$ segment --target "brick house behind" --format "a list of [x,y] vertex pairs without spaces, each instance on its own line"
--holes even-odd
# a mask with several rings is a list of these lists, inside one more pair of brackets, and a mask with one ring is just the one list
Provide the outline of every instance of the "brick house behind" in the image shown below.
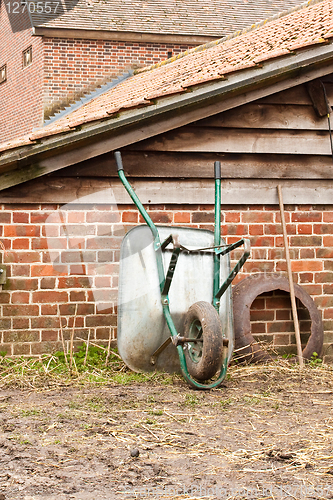
[[[0,80],[0,142],[19,137],[39,127],[55,113],[100,86],[135,68],[152,64],[176,55],[192,47],[226,35],[299,3],[298,0],[276,0],[273,4],[268,0],[243,2],[212,0],[207,6],[205,1],[198,2],[179,0],[168,3],[154,0],[138,3],[121,0],[68,2],[61,5],[60,16],[52,15],[59,3],[53,0],[47,3],[51,15],[44,12],[38,15],[34,2],[29,2],[30,16],[14,8],[14,2],[0,2],[0,72],[4,75]],[[31,50],[30,62],[24,68],[23,59],[26,50]]]

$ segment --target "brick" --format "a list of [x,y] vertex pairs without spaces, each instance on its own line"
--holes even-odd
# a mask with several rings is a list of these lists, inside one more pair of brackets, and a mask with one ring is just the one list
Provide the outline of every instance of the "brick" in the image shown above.
[[57,313],[57,305],[55,304],[42,304],[40,307],[40,314],[43,315],[56,315]]
[[30,353],[30,344],[23,344],[16,342],[18,343],[13,344],[12,348],[13,350],[12,352],[14,356],[23,355],[29,355]]
[[192,214],[192,223],[214,223],[215,219],[214,218],[214,212],[195,212],[193,213]]
[[50,341],[55,342],[59,340],[58,337],[58,332],[54,330],[43,330],[41,333],[41,341],[44,342]]
[[315,260],[299,260],[297,261],[291,261],[291,267],[293,272],[303,272],[312,271],[310,272],[318,271],[322,271],[323,269],[323,264],[321,261]]
[[324,235],[323,238],[323,247],[333,247],[333,235]]
[[316,251],[316,257],[319,259],[332,259],[333,257],[333,248],[318,248],[314,251]]
[[13,330],[9,332],[4,332],[4,342],[33,342],[38,341],[40,340],[40,336],[39,332],[35,331],[27,330],[21,330],[15,331]]
[[3,316],[9,316],[13,317],[22,316],[37,316],[39,313],[39,309],[38,305],[34,304],[29,305],[25,304],[18,304],[12,305],[4,305],[3,308]]
[[253,321],[257,321],[261,322],[268,321],[273,321],[274,319],[274,311],[272,310],[251,310],[250,313],[250,320]]
[[310,272],[302,272],[304,273],[299,273],[299,280],[301,284],[306,283],[312,283],[314,280],[314,274]]
[[333,222],[333,212],[331,211],[327,211],[329,212],[324,212],[323,215],[323,222]]
[[264,309],[265,307],[265,299],[260,296],[254,300],[254,301],[251,306],[251,309]]
[[18,290],[37,290],[38,286],[38,279],[24,278],[8,278],[6,283],[4,286],[5,289]]
[[84,276],[84,277],[79,276],[75,277],[72,276],[68,277],[59,277],[58,280],[58,285],[59,289],[64,288],[68,289],[69,288],[86,288],[90,287],[90,282],[88,277]]
[[53,289],[55,288],[56,280],[57,279],[53,278],[48,277],[46,278],[42,278],[40,281],[40,288],[43,289]]
[[19,276],[23,276],[30,277],[30,265],[17,264],[13,264],[11,268],[11,276],[14,277]]
[[312,222],[321,222],[322,220],[322,212],[307,212],[303,211],[305,212],[294,212],[292,215],[292,222],[307,222],[305,223]]
[[254,236],[250,237],[251,246],[262,246],[273,247],[274,245],[274,237],[270,236]]
[[102,339],[103,340],[108,340],[110,335],[110,328],[96,328],[96,340]]
[[122,220],[123,222],[127,222],[138,223],[139,218],[139,214],[140,213],[132,211],[134,212],[123,212],[122,215]]
[[316,284],[302,283],[302,287],[308,294],[313,296],[322,294],[322,285],[320,284]]
[[251,326],[251,330],[252,334],[256,334],[265,333],[266,331],[266,323],[252,323]]
[[[21,212],[13,212],[12,216],[13,218],[13,224],[27,224],[29,223],[30,215],[29,213]],[[9,221],[10,223],[10,220]]]
[[27,226],[25,225],[16,225],[4,226],[4,237],[28,237],[39,236],[40,234],[40,226],[32,225],[32,224]]
[[225,223],[239,223],[240,221],[240,213],[238,212],[226,212],[224,215],[224,219]]
[[277,321],[286,320],[290,320],[291,318],[291,310],[285,310],[281,309],[283,310],[276,310],[276,319]]
[[314,232],[313,229],[313,225],[309,224],[298,224],[297,229],[297,233],[300,234],[306,234],[310,235]]
[[64,303],[68,301],[68,295],[67,291],[48,291],[44,290],[46,291],[35,291],[34,290],[32,299],[34,303]]
[[31,318],[31,328],[36,329],[52,329],[50,328],[58,329],[60,325],[58,316],[38,316],[40,317],[35,317]]
[[[285,346],[289,345],[290,343],[290,335],[288,334],[277,334],[279,335],[274,335],[274,339],[273,341],[274,345]],[[284,331],[282,330],[273,330],[273,332],[276,331]],[[280,324],[283,325],[283,323]]]
[[12,320],[12,328],[15,329],[29,329],[30,323],[29,318],[23,317],[14,317]]
[[[299,252],[299,258],[302,259],[314,259],[315,257],[315,249],[309,248],[301,248]],[[295,258],[294,256],[293,258]]]
[[54,353],[58,351],[62,351],[62,344],[61,342],[57,342],[45,341],[47,342],[39,343],[32,343],[30,344],[31,348],[31,354],[34,355],[49,353]]
[[[249,232],[248,226],[243,224],[223,224],[222,227],[222,234],[227,235],[238,235],[240,236],[247,235]],[[256,233],[254,232],[250,234],[263,234],[261,233]]]
[[69,210],[67,213],[67,222],[70,223],[85,223],[86,221],[86,213],[85,211],[81,211],[81,212]]
[[108,224],[116,223],[121,221],[121,217],[119,212],[113,211],[107,211],[105,212],[101,211],[97,211],[95,212],[87,212],[86,215],[86,222],[89,223],[110,223]]
[[84,302],[86,299],[86,295],[85,291],[70,291],[70,302]]
[[318,283],[331,283],[333,280],[333,272],[327,271],[326,272],[316,273],[315,274],[315,282]]
[[12,327],[12,322],[10,318],[0,318],[0,329],[3,330],[10,330]]
[[290,239],[290,245],[292,246],[299,247],[308,246],[313,247],[317,247],[321,246],[322,242],[322,237],[320,236],[309,236],[304,235],[300,236],[291,236]]
[[29,250],[30,248],[30,239],[28,238],[15,238],[12,242],[12,248],[15,249],[22,250],[24,249]]
[[291,306],[290,297],[286,295],[285,297],[267,297],[266,300],[266,308],[269,309],[289,309]]
[[313,224],[314,234],[325,234],[332,235],[333,231],[333,224]]
[[328,283],[330,284],[324,284],[323,287],[323,293],[326,294],[333,294],[333,283]]
[[273,213],[269,212],[261,212],[257,211],[250,210],[252,211],[244,212],[242,214],[242,222],[245,223],[272,223],[274,217]]
[[101,315],[87,316],[86,319],[86,326],[89,327],[113,326],[117,325],[116,324],[116,319],[117,318],[112,315],[108,314],[106,315]]

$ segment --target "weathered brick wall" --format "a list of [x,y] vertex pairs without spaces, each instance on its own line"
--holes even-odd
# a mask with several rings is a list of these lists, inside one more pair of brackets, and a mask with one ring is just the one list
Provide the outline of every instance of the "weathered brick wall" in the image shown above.
[[[0,213],[0,223],[2,227],[3,259],[7,266],[9,277],[6,285],[0,294],[1,310],[1,350],[13,354],[36,354],[61,349],[58,309],[58,304],[65,338],[69,340],[75,316],[75,343],[79,343],[90,334],[92,340],[104,343],[116,336],[116,320],[119,250],[121,240],[126,231],[140,222],[141,218],[132,205],[118,207],[73,205],[65,210],[53,205],[4,205]],[[333,245],[333,206],[286,206],[287,229],[289,234],[294,278],[314,299],[323,316],[325,335],[325,352],[332,355],[333,333],[333,274],[332,267]],[[222,233],[229,244],[243,236],[250,237],[252,246],[251,257],[237,281],[252,273],[263,272],[278,272],[286,276],[282,231],[279,212],[276,206],[229,206],[223,208]],[[289,299],[287,294],[275,292],[261,295],[252,306],[252,332],[258,339],[295,351]],[[148,207],[154,223],[213,229],[214,206],[155,206]],[[309,322],[305,311],[300,311],[301,327],[305,341],[309,330]]]
[[[7,64],[7,81],[0,84],[0,143],[28,133],[34,128],[42,125],[43,115],[42,90],[43,80],[43,51],[42,38],[31,36],[31,29],[20,31],[13,34],[6,11],[4,2],[0,2],[0,67]],[[22,53],[28,46],[32,46],[32,64],[24,69],[22,65]]]
[[54,38],[44,38],[45,50],[44,102],[44,108],[46,117],[68,104],[80,98],[84,94],[93,90],[97,86],[105,83],[131,69],[157,63],[190,48],[188,45],[147,43],[117,42],[104,40],[65,39]]

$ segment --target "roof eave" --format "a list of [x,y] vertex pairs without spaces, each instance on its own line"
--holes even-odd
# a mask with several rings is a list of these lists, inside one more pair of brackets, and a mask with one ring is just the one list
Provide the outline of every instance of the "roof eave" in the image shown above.
[[[156,43],[169,43],[189,45],[195,45],[204,43],[215,40],[218,36],[206,35],[197,35],[174,33],[176,34],[147,32],[132,31],[87,29],[41,26],[35,26],[33,29],[33,35],[51,38],[84,39],[91,40],[103,40],[127,42]],[[222,32],[220,36],[224,36]]]
[[82,161],[134,143],[240,105],[300,84],[333,72],[333,45],[329,43],[298,51],[296,54],[265,62],[261,68],[248,69],[230,74],[226,80],[214,81],[196,86],[192,91],[160,99],[153,105],[124,111],[118,116],[87,124],[64,134],[48,137],[35,144],[3,153],[0,157],[0,169],[7,171],[0,175],[0,187],[4,189]]

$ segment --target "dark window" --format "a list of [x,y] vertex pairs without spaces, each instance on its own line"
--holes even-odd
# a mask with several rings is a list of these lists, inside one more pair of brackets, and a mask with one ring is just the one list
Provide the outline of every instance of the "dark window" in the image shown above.
[[23,52],[23,68],[24,68],[28,66],[32,63],[32,48],[31,46],[24,51]]
[[2,83],[6,81],[7,77],[7,69],[6,65],[4,65],[0,67],[0,83]]

